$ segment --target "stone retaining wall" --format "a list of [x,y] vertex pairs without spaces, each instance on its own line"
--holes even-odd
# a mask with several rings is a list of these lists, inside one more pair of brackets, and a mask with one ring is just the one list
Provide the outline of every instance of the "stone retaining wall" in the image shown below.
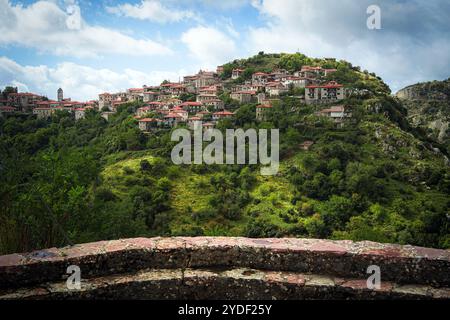
[[[92,279],[91,283],[102,277],[122,277],[132,281],[137,273],[145,271],[154,274],[159,270],[177,270],[183,274],[186,269],[194,273],[211,272],[222,275],[213,277],[217,283],[227,283],[224,273],[242,269],[255,270],[269,275],[274,272],[280,272],[286,275],[294,274],[301,278],[310,277],[327,277],[340,288],[345,288],[345,283],[364,284],[368,276],[367,267],[374,264],[380,267],[382,282],[387,283],[392,290],[394,286],[426,286],[424,297],[432,290],[438,290],[438,296],[447,296],[450,282],[450,251],[427,248],[367,242],[338,241],[288,238],[278,239],[260,239],[217,237],[200,237],[192,238],[142,238],[106,241],[76,245],[71,247],[46,249],[29,253],[0,256],[0,290],[11,294],[12,290],[42,286],[43,283],[62,282],[67,277],[66,270],[69,265],[80,266],[83,280]],[[199,289],[202,277],[197,276]],[[265,276],[257,281],[264,282]],[[110,288],[116,287],[111,283]]]

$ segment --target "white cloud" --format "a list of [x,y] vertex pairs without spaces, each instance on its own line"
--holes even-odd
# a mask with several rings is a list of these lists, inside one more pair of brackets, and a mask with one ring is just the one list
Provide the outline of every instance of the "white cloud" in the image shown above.
[[174,72],[156,71],[148,73],[131,69],[126,69],[121,72],[117,72],[107,69],[98,69],[69,62],[60,63],[54,69],[47,66],[24,66],[6,57],[0,57],[0,88],[9,85],[18,86],[20,91],[30,91],[40,94],[46,95],[50,98],[56,98],[56,91],[59,87],[63,88],[66,96],[78,100],[82,100],[98,99],[98,94],[104,92],[117,92],[129,88],[160,84],[164,80],[177,81],[185,72]]
[[446,16],[450,5],[444,0],[436,0],[432,2],[413,0],[400,4],[390,1],[380,1],[382,30],[369,30],[366,26],[367,15],[366,10],[369,5],[373,4],[373,0],[362,0],[356,1],[346,0],[336,1],[332,0],[312,1],[286,0],[253,0],[252,3],[266,23],[263,27],[254,27],[249,29],[247,50],[251,52],[266,51],[274,52],[287,51],[291,52],[298,51],[316,57],[335,57],[346,60],[378,74],[387,81],[394,91],[414,82],[446,78],[450,72],[450,58],[449,54],[450,40],[444,30],[448,30],[450,23]]
[[198,0],[201,2],[206,5],[214,7],[220,9],[225,10],[236,9],[241,7],[244,6],[249,3],[249,0],[226,0],[222,1],[218,0]]
[[211,69],[232,59],[235,59],[237,51],[236,45],[232,38],[226,34],[213,27],[198,26],[193,28],[192,28],[182,34],[181,39],[183,43],[187,46],[192,56],[197,59],[203,68]]
[[34,48],[39,52],[80,57],[87,57],[100,56],[106,54],[119,54],[137,56],[164,55],[171,54],[171,50],[162,44],[149,39],[136,39],[119,31],[87,24],[82,18],[79,6],[69,4],[68,9],[72,10],[70,14],[64,11],[53,2],[47,1],[39,1],[28,6],[13,5],[7,0],[0,0],[0,45],[17,45]]
[[162,5],[160,1],[154,0],[142,0],[141,3],[134,5],[127,3],[112,7],[108,6],[106,8],[109,13],[115,14],[120,16],[124,16],[134,18],[142,20],[147,20],[160,23],[174,22],[178,22],[187,19],[197,19],[196,15],[193,11],[189,10],[179,10],[172,7],[166,7]]

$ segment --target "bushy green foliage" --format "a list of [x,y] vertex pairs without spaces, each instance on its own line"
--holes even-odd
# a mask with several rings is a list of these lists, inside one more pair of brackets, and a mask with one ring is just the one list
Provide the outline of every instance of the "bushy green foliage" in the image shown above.
[[[352,112],[352,117],[341,127],[314,113],[325,106],[304,105],[293,91],[282,97],[267,114],[263,122],[255,121],[256,104],[238,104],[225,93],[220,96],[228,109],[236,112],[233,120],[220,121],[217,128],[223,130],[230,128],[280,128],[280,170],[277,176],[261,177],[258,165],[211,165],[176,166],[171,163],[170,154],[175,142],[170,141],[170,130],[161,130],[145,136],[139,129],[132,113],[142,104],[132,103],[121,106],[108,123],[96,112],[89,112],[85,119],[76,122],[70,114],[62,112],[47,120],[13,117],[0,120],[0,254],[82,242],[138,236],[211,235],[262,237],[290,236],[379,241],[447,248],[450,244],[448,219],[450,183],[450,172],[444,158],[431,149],[432,143],[419,131],[410,126],[402,103],[391,97],[385,84],[373,74],[365,73],[345,61],[312,59],[300,54],[260,54],[249,59],[237,60],[225,65],[222,78],[229,79],[232,68],[245,68],[244,79],[254,71],[270,72],[277,68],[297,70],[306,64],[338,69],[328,80],[338,80],[352,89],[369,90],[369,94],[351,96],[343,102]],[[308,139],[315,143],[307,152],[298,146]]]

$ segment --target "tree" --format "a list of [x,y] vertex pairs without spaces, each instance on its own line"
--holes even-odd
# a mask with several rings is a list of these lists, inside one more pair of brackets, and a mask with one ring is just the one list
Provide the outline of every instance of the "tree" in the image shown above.
[[6,100],[7,99],[8,99],[9,94],[14,93],[18,93],[18,89],[17,87],[7,86],[6,86],[2,92],[2,98]]

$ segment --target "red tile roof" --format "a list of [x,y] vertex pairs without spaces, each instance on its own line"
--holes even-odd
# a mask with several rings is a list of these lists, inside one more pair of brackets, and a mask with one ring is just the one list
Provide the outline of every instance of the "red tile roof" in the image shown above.
[[327,109],[324,109],[320,111],[321,113],[336,112],[343,112],[345,111],[345,107],[343,106],[333,106]]
[[323,85],[311,85],[305,87],[307,88],[340,88],[344,86],[336,82],[332,81],[327,84]]
[[234,93],[239,94],[248,94],[252,95],[256,94],[256,91],[238,91]]
[[224,110],[225,111],[221,111],[213,113],[213,115],[226,116],[230,115],[234,115],[234,113]]
[[301,70],[302,71],[317,71],[324,70],[320,67],[306,66],[305,66],[303,66]]
[[173,113],[173,112],[168,114],[164,117],[167,118],[182,118],[182,116],[177,113]]
[[40,97],[42,97],[38,95],[33,93],[11,93],[8,95],[17,96],[27,96]]
[[151,118],[142,118],[144,119],[140,119],[139,122],[157,122],[157,119]]
[[181,106],[201,106],[204,105],[200,102],[193,102],[187,101],[183,103],[182,102]]
[[16,108],[9,106],[1,106],[0,109],[0,111],[15,111],[16,109]]

